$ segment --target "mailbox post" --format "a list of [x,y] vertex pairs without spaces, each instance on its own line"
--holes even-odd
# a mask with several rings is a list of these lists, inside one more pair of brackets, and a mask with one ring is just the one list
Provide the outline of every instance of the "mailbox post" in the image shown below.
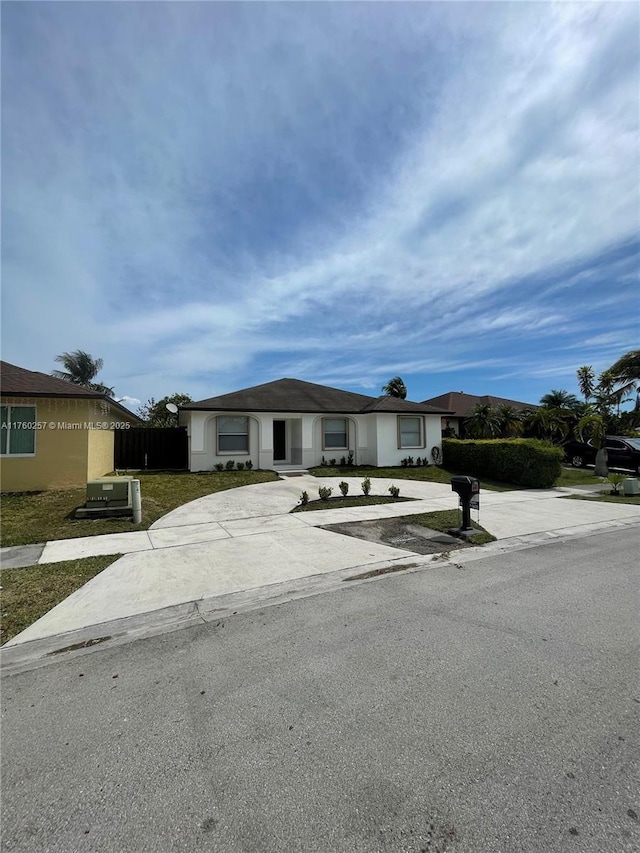
[[462,507],[462,513],[463,517],[462,521],[461,532],[472,531],[470,512],[472,498],[479,495],[480,487],[479,481],[473,477],[461,475],[451,477],[452,491],[455,491],[459,496]]

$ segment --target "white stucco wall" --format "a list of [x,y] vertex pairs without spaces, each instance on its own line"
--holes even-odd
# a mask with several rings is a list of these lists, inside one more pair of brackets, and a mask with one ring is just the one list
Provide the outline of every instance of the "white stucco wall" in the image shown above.
[[[217,416],[239,416],[237,412],[206,412],[193,411],[181,413],[181,422],[186,424],[189,438],[190,471],[214,470],[216,463],[226,464],[229,459],[245,463],[250,459],[254,468],[271,469],[273,465],[273,420],[287,421],[287,462],[307,468],[320,465],[323,457],[328,461],[335,458],[339,464],[342,455],[347,457],[349,449],[354,450],[354,463],[382,466],[398,466],[406,456],[431,456],[432,446],[441,447],[440,416],[425,416],[425,448],[409,450],[397,448],[397,414],[375,413],[364,415],[323,415],[304,413],[295,416],[290,413],[245,413],[249,418],[249,453],[233,453],[217,454],[216,421]],[[348,431],[348,448],[323,450],[323,417],[347,417]]]
[[424,448],[398,448],[398,414],[378,413],[374,416],[376,420],[377,447],[375,460],[371,463],[379,467],[394,466],[399,466],[404,458],[410,456],[414,458],[427,456],[431,462],[431,451],[434,446],[441,448],[441,437],[440,418],[437,414],[424,416]]

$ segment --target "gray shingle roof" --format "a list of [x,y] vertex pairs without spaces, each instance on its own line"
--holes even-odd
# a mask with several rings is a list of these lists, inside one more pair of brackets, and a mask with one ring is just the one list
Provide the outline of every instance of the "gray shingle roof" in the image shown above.
[[270,412],[339,413],[352,414],[374,412],[441,414],[447,410],[388,396],[374,397],[345,391],[296,379],[285,378],[227,394],[191,403],[181,406],[181,410],[212,410]]

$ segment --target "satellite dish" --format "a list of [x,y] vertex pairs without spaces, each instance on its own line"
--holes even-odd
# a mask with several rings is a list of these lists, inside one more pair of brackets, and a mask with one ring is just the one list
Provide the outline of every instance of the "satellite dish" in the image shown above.
[[166,404],[166,409],[171,413],[176,414],[178,411],[178,406],[174,403],[170,402]]

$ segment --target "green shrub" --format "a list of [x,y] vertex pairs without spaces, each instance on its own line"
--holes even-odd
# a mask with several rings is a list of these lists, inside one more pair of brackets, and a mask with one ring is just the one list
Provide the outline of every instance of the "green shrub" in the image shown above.
[[370,492],[371,488],[371,481],[369,477],[367,477],[363,480],[362,485],[362,491],[365,496],[368,496]]
[[234,460],[229,459],[226,463],[225,468],[226,466],[226,470],[230,471],[234,469],[235,464],[235,460]]
[[336,458],[333,458],[329,460],[329,466],[331,467],[335,467],[337,462]]
[[244,470],[245,466],[245,463],[243,462],[238,462],[237,465],[237,470],[240,471]]
[[347,466],[353,466],[354,464],[354,451],[349,449],[347,461]]
[[607,479],[611,486],[610,495],[619,495],[619,489],[623,481],[627,476],[626,474],[620,474],[610,473],[607,478]]
[[562,449],[547,442],[535,439],[484,439],[472,440],[442,439],[443,463],[448,469],[476,477],[486,476],[496,480],[534,488],[550,488],[561,473]]
[[332,488],[323,486],[319,488],[319,495],[320,499],[324,501],[328,501],[332,493]]
[[307,504],[309,500],[309,496],[307,491],[303,491],[300,497],[300,504],[303,506],[307,505]]
[[339,488],[344,498],[345,497],[346,497],[348,493],[349,489],[349,484],[345,481],[341,481],[339,484]]
[[342,456],[340,462],[340,467],[345,467],[347,463],[346,462],[346,457],[344,456]]
[[252,470],[253,466],[252,460],[248,459],[245,464],[245,468],[248,470]]
[[215,464],[215,469],[216,471],[221,472],[224,470],[224,464],[220,462],[219,462]]
[[391,485],[388,490],[391,495],[394,499],[398,498],[400,491],[399,487],[395,486],[396,485]]

